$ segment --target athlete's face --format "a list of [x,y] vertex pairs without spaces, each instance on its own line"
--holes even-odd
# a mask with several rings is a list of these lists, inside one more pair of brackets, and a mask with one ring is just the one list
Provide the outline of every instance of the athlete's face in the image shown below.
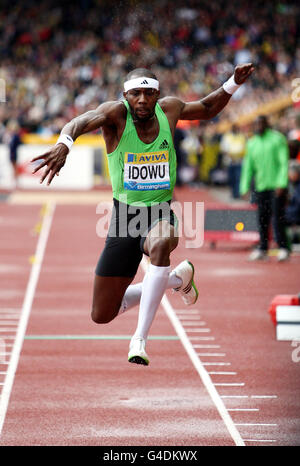
[[155,89],[149,88],[135,88],[137,89],[132,89],[125,93],[124,92],[124,96],[127,100],[131,109],[132,114],[137,120],[142,121],[146,121],[150,119],[154,115],[155,111],[155,106],[159,96],[159,92]]

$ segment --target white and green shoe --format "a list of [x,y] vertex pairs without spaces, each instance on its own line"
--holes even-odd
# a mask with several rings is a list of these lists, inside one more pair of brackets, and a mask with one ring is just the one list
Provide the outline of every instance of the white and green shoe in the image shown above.
[[128,361],[132,363],[140,364],[145,365],[149,365],[149,359],[147,354],[145,350],[146,341],[144,338],[137,336],[133,336],[130,343],[128,357]]
[[185,304],[190,305],[195,304],[198,298],[198,291],[194,282],[194,268],[193,264],[189,261],[185,260],[178,265],[174,270],[176,276],[182,280],[182,285],[178,288],[174,289],[175,291],[180,293]]

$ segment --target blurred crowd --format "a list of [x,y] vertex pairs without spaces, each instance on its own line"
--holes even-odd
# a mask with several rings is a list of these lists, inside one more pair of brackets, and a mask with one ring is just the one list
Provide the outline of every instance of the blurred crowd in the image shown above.
[[[259,0],[252,2],[245,0],[221,0],[217,2],[206,0],[178,0],[174,3],[168,0],[89,0],[57,2],[53,0],[18,2],[10,0],[1,0],[0,15],[0,78],[5,84],[5,102],[0,103],[0,142],[10,142],[14,151],[19,140],[13,135],[28,132],[47,136],[60,132],[65,123],[75,116],[97,106],[102,102],[122,98],[122,84],[127,73],[135,67],[147,67],[156,73],[160,82],[162,95],[176,95],[186,101],[199,99],[220,86],[233,72],[236,64],[252,61],[256,69],[249,80],[235,93],[227,107],[212,121],[186,127],[179,126],[176,136],[179,166],[178,171],[178,184],[187,182],[225,184],[235,176],[228,148],[228,135],[221,134],[215,129],[218,121],[231,121],[254,110],[260,105],[292,94],[292,81],[300,76],[300,7],[298,2],[286,0],[279,1]],[[287,136],[300,130],[298,118],[299,108],[296,105],[271,116],[270,123]],[[251,133],[251,126],[239,127],[239,140],[236,158],[242,157],[241,145]]]
[[234,96],[231,103],[222,113],[222,118],[234,118],[237,114],[250,112],[259,104],[291,93],[291,80],[300,75],[299,18],[300,8],[298,2],[284,0],[276,2],[267,0],[253,2],[238,0],[212,2],[208,0],[178,0],[174,3],[168,0],[119,1],[91,0],[57,2],[53,0],[19,2],[2,0],[0,10],[0,49],[1,53],[0,76],[6,82],[6,104],[0,106],[0,124],[3,128],[9,120],[16,120],[24,130],[44,134],[59,132],[64,123],[76,115],[96,106],[101,102],[121,98],[123,79],[131,69],[141,66],[151,68],[160,79],[162,95],[176,95],[187,101],[200,98],[221,85],[232,74],[235,64],[252,61],[256,67],[254,75]]

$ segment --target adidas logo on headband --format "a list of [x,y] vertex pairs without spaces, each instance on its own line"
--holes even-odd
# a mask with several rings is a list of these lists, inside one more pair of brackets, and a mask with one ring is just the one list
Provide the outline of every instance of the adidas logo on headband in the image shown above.
[[126,92],[132,89],[141,88],[152,88],[158,90],[159,90],[159,81],[155,79],[146,77],[137,77],[139,78],[134,78],[129,80],[124,83],[124,91]]

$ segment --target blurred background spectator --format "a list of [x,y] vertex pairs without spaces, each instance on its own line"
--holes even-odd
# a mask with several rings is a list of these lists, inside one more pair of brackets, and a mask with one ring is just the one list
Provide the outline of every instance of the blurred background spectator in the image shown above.
[[[97,106],[104,101],[122,98],[122,83],[129,70],[141,66],[151,68],[159,77],[162,95],[176,95],[186,101],[199,99],[220,86],[231,75],[236,64],[252,60],[257,69],[250,80],[235,93],[230,103],[214,121],[200,123],[194,130],[188,127],[182,129],[184,136],[198,141],[191,150],[192,156],[181,154],[181,172],[191,182],[221,184],[227,183],[227,168],[220,149],[221,136],[230,128],[220,127],[221,122],[244,122],[243,118],[264,105],[277,105],[277,110],[272,112],[271,125],[286,135],[299,129],[296,117],[299,113],[299,103],[280,104],[292,94],[292,80],[300,76],[300,48],[299,43],[300,11],[299,2],[286,0],[279,1],[261,0],[254,2],[238,0],[212,2],[208,0],[176,0],[176,9],[173,2],[165,0],[119,1],[90,0],[58,2],[54,0],[20,2],[1,0],[0,13],[0,49],[1,53],[0,76],[6,82],[6,104],[0,104],[0,139],[9,120],[17,121],[22,130],[45,136],[58,133],[66,122],[75,116]],[[247,135],[249,130],[247,122],[239,128]]]
[[300,112],[295,118],[295,124],[293,125],[293,129],[292,129],[288,132],[288,136],[290,149],[290,158],[292,159],[296,159],[300,162]]
[[300,163],[296,160],[292,160],[289,165],[289,170],[288,174],[289,178],[289,185],[288,202],[285,213],[286,225],[290,227],[291,243],[300,243]]
[[14,182],[14,186],[17,187],[18,179],[18,163],[17,165],[18,159],[17,152],[18,148],[21,143],[21,130],[19,126],[18,121],[14,120],[11,120],[7,123],[5,132],[3,134],[3,142],[8,146],[9,150],[9,157],[13,170]]
[[242,163],[245,152],[246,144],[246,139],[245,135],[241,132],[236,124],[233,124],[231,131],[225,133],[222,137],[220,147],[221,151],[224,155],[225,164],[228,168],[228,183],[231,189],[232,196],[235,200],[240,197],[240,192],[239,188],[241,171]]
[[278,261],[283,261],[289,258],[288,238],[286,230],[285,211],[288,183],[288,161],[289,157],[287,139],[282,133],[270,128],[268,120],[266,116],[259,116],[256,120],[254,125],[255,135],[251,137],[247,143],[245,157],[243,161],[240,184],[240,192],[242,196],[249,192],[253,177],[255,181],[255,195],[257,206],[257,213],[259,236],[260,236],[259,247],[252,252],[248,258],[252,261],[266,259],[270,243],[270,231],[271,221],[273,224],[274,238],[277,243],[279,248],[277,256]]

